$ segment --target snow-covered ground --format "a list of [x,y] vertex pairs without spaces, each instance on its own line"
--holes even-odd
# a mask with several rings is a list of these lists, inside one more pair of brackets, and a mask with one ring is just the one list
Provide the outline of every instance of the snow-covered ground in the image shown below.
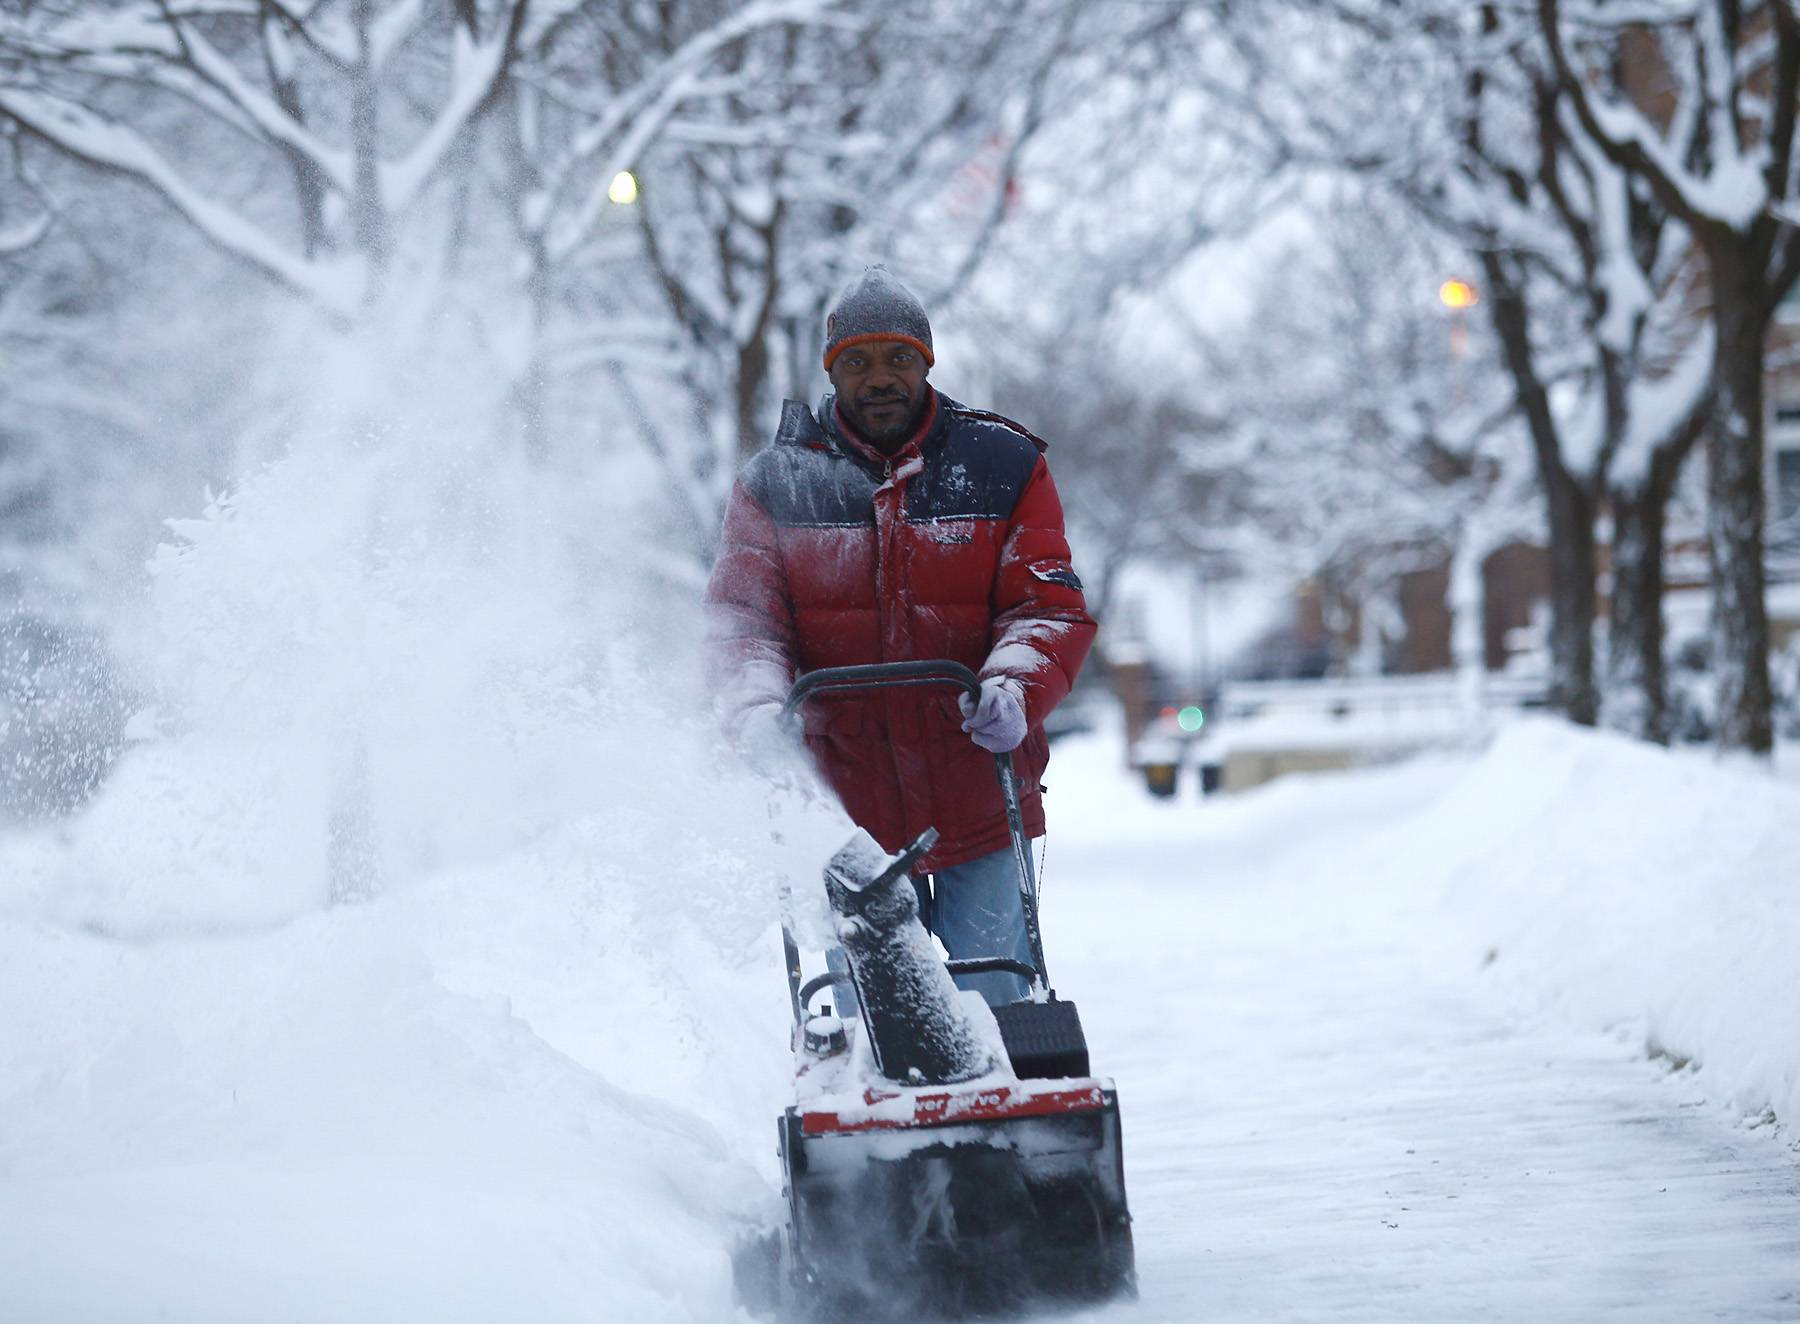
[[[1052,767],[1044,907],[1051,968],[1121,1092],[1143,1300],[1097,1314],[1126,1319],[1800,1318],[1800,1161],[1765,1109],[1800,1116],[1800,1019],[1784,974],[1800,933],[1791,884],[1800,850],[1800,788],[1540,721],[1509,728],[1485,755],[1286,780],[1233,800],[1151,802],[1106,734],[1059,746]],[[731,1320],[726,1253],[738,1229],[774,1213],[773,1119],[785,1088],[785,995],[770,914],[773,875],[812,868],[842,835],[829,813],[768,812],[750,783],[710,767],[684,735],[616,725],[593,728],[622,766],[554,816],[417,869],[370,903],[326,909],[224,895],[249,782],[177,740],[135,751],[95,811],[61,835],[0,841],[0,1320],[17,1321]],[[132,875],[128,842],[152,831],[151,880]],[[205,787],[170,767],[214,768]]]
[[[499,858],[443,871],[367,903],[306,914],[279,924],[201,923],[191,911],[158,933],[104,933],[106,894],[77,906],[15,903],[0,932],[0,1320],[129,1320],[283,1320],[718,1319],[726,1310],[725,1232],[763,1209],[769,1102],[780,1089],[784,994],[768,939],[769,896],[754,865],[701,839],[673,840],[677,809],[638,804],[586,817]],[[46,865],[44,843],[13,842],[0,869],[8,881],[74,882]],[[79,859],[105,853],[79,835],[65,853]],[[766,813],[747,819],[752,841],[768,839]]]
[[[1512,727],[1478,760],[1423,759],[1385,770],[1291,778],[1235,800],[1167,804],[1138,798],[1118,779],[1082,779],[1088,811],[1051,841],[1045,906],[1058,981],[1078,995],[1095,1052],[1119,1081],[1143,1289],[1139,1308],[1095,1317],[1148,1320],[1800,1319],[1800,1168],[1789,1135],[1763,1118],[1769,1101],[1792,1100],[1800,1049],[1782,953],[1800,941],[1790,890],[1800,838],[1800,789],[1540,721]],[[1691,1064],[1679,1072],[1645,1052],[1650,1041]],[[1075,781],[1092,749],[1063,760],[1063,784]]]

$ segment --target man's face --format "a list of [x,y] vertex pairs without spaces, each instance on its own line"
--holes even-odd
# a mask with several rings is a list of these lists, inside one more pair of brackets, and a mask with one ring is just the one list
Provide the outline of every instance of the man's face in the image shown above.
[[838,353],[828,373],[844,414],[866,440],[877,443],[901,441],[916,427],[925,402],[924,385],[928,369],[922,353],[909,342],[882,340],[853,345]]

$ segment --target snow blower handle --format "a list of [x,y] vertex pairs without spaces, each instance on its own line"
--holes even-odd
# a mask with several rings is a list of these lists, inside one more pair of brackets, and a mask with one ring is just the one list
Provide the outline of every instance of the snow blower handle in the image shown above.
[[[977,704],[981,696],[981,681],[969,667],[948,658],[820,668],[800,676],[791,687],[781,711],[784,718],[793,715],[804,701],[817,695],[881,688],[951,683],[958,686]],[[1030,947],[1039,987],[1046,991],[1050,988],[1039,923],[1036,888],[1030,866],[1018,785],[1011,752],[993,754],[1006,813]]]
[[953,660],[939,659],[820,668],[802,675],[792,684],[782,709],[783,718],[793,715],[805,700],[819,693],[856,691],[870,689],[951,683],[960,687],[975,701],[979,701],[981,690],[980,681],[971,669]]

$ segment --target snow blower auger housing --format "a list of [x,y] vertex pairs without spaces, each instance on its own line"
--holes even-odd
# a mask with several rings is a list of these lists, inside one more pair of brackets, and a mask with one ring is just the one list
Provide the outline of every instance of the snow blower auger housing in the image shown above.
[[[795,1018],[796,1098],[778,1122],[788,1224],[766,1249],[764,1270],[738,1274],[744,1304],[811,1319],[951,1318],[1008,1313],[1052,1302],[1090,1301],[1135,1292],[1133,1248],[1124,1182],[1118,1100],[1110,1080],[1093,1077],[1078,1012],[1049,988],[1012,757],[1001,753],[995,760],[1009,821],[1033,964],[997,957],[944,962],[919,920],[912,870],[937,838],[930,828],[894,857],[861,832],[828,863],[824,880],[847,970],[829,969],[803,984],[795,942],[788,936],[790,990]],[[953,684],[978,697],[976,675],[953,661],[931,661],[823,669],[799,678],[786,701],[789,713],[812,697],[885,685]],[[1032,981],[1030,998],[991,1009],[977,993],[957,990],[954,974],[1009,970]],[[836,985],[840,1009],[854,1002],[859,1015],[847,1023],[813,1000]]]

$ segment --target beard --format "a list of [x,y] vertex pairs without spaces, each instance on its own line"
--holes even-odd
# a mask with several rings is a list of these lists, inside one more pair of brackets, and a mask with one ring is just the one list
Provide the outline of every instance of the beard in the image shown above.
[[891,443],[903,440],[916,428],[926,396],[922,389],[917,395],[902,389],[867,394],[848,402],[845,412],[863,438],[872,443]]

